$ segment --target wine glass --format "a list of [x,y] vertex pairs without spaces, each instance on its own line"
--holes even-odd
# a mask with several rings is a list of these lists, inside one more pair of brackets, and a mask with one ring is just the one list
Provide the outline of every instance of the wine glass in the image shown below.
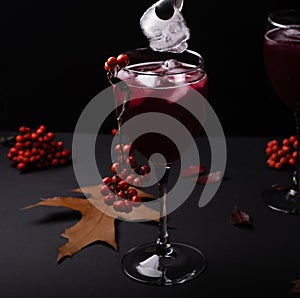
[[[296,135],[298,140],[300,131],[299,126],[300,122],[300,91],[299,87],[300,79],[300,9],[282,9],[271,12],[268,16],[268,24],[266,32],[264,36],[264,53],[265,65],[268,76],[272,86],[279,97],[287,106],[290,111],[294,113],[296,124]],[[300,214],[299,201],[300,197],[299,188],[300,175],[299,156],[300,143],[298,141],[297,151],[297,158],[295,168],[290,185],[283,185],[279,184],[273,185],[266,189],[262,194],[263,200],[270,208],[289,214]]]
[[[157,131],[149,132],[143,122],[147,114],[152,113],[153,117],[159,113],[174,118],[186,127],[193,139],[197,138],[202,130],[202,126],[184,104],[192,101],[195,93],[207,97],[207,75],[204,69],[204,60],[197,52],[186,50],[182,53],[159,52],[146,48],[139,48],[125,52],[129,59],[130,63],[115,74],[115,78],[120,79],[122,84],[113,84],[116,103],[120,135],[134,141],[131,145],[132,149],[149,161],[154,154],[159,153],[164,159],[153,159],[151,168],[159,177],[157,184],[160,200],[160,215],[158,237],[153,243],[147,243],[133,248],[125,254],[122,260],[122,268],[129,277],[137,281],[152,285],[172,285],[186,282],[200,275],[206,269],[206,259],[202,252],[196,248],[184,243],[170,242],[167,226],[167,197],[169,182],[169,174],[174,164],[180,157],[180,153],[170,136],[161,134]],[[141,121],[132,129],[126,128],[126,123],[141,116]],[[169,124],[164,119],[156,118],[152,121],[159,124],[162,130]],[[187,150],[190,145],[187,141],[183,143],[182,150]],[[143,135],[136,137],[136,130],[145,131]],[[205,107],[200,106],[200,113],[204,113]],[[160,177],[161,169],[165,169]],[[168,197],[168,201],[173,199]]]

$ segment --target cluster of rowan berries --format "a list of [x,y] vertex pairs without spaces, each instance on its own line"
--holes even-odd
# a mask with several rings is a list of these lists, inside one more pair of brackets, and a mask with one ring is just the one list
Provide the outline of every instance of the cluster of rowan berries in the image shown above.
[[102,183],[100,189],[100,191],[104,198],[104,202],[108,205],[112,205],[115,210],[121,212],[125,212],[127,213],[131,211],[133,207],[138,207],[142,202],[142,200],[138,193],[137,189],[131,186],[142,187],[145,181],[149,181],[150,177],[150,167],[147,165],[139,165],[136,160],[134,154],[130,153],[131,145],[127,144],[117,144],[115,150],[118,154],[118,161],[113,163],[111,167],[112,176],[108,176],[102,179]]
[[267,144],[267,146],[265,152],[268,157],[267,162],[268,166],[277,170],[289,167],[293,167],[296,163],[297,155],[297,151],[298,141],[296,136],[293,135],[288,138],[284,138],[280,143],[280,141],[276,139],[270,140]]
[[47,132],[46,127],[42,125],[36,129],[32,129],[24,126],[19,127],[19,134],[15,138],[15,143],[9,150],[7,156],[11,161],[12,166],[16,167],[21,172],[44,169],[53,166],[53,167],[60,166],[67,164],[70,158],[71,152],[69,149],[65,149],[63,141],[55,141],[55,134],[52,132]]
[[108,72],[112,73],[115,71],[117,71],[125,67],[129,64],[129,59],[127,55],[128,54],[121,54],[116,57],[112,56],[108,58],[104,65],[104,69]]

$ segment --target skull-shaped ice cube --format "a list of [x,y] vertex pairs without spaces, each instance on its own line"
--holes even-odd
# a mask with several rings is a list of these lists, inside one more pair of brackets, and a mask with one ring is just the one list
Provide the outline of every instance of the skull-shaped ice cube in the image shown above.
[[[149,8],[146,11],[143,15],[140,20],[140,25],[142,30],[144,34],[148,39],[150,48],[156,51],[162,51],[174,52],[179,53],[184,51],[187,47],[187,41],[190,37],[190,32],[182,15],[180,11],[181,7],[179,9],[169,0],[160,0]],[[158,11],[161,7],[169,9],[164,10],[164,16],[167,16],[167,18],[160,15]],[[171,5],[169,7],[166,5]]]

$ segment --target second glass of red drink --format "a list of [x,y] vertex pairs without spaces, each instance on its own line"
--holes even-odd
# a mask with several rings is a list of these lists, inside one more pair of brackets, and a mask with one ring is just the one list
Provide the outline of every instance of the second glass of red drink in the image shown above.
[[300,134],[300,91],[299,87],[300,81],[300,9],[284,9],[272,12],[268,16],[268,22],[267,31],[264,37],[264,49],[265,65],[269,79],[273,88],[279,97],[286,105],[295,116],[296,126],[295,130],[297,139],[296,158],[295,170],[290,185],[284,185],[280,184],[272,185],[263,192],[263,200],[269,207],[275,210],[290,214],[300,214],[300,167],[299,158],[300,144],[299,140]]

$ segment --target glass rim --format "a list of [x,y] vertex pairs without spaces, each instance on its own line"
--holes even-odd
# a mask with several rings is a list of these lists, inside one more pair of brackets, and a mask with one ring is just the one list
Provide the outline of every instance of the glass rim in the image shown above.
[[[145,61],[143,62],[131,64],[130,64],[122,69],[133,74],[139,75],[158,76],[165,76],[185,74],[188,73],[196,71],[194,70],[204,69],[204,59],[201,54],[193,50],[187,49],[181,53],[165,52],[161,52],[152,50],[150,47],[139,47],[141,48],[136,48],[130,49],[124,52],[127,54],[131,52],[136,52],[140,51],[141,52],[146,51],[155,55],[160,56],[168,55],[168,54],[173,57],[182,57],[185,55],[193,56],[197,59],[197,63],[192,64],[196,67],[194,67],[190,69],[185,69],[184,71],[180,71],[172,73],[165,73],[167,74],[161,73],[153,73],[149,72],[145,73],[145,72],[132,69],[131,67],[134,66],[145,63],[146,62],[151,62],[149,61]],[[154,63],[163,60],[156,59],[155,61],[150,61],[152,62]],[[171,59],[173,58],[168,58]]]
[[[283,9],[280,9],[273,11],[268,14],[268,22],[272,25],[279,28],[300,28],[300,9],[298,8],[287,8]],[[298,21],[292,24],[286,24],[282,23],[277,20],[276,22],[276,20],[280,15],[284,16],[287,13],[291,13],[296,16],[298,17]]]

